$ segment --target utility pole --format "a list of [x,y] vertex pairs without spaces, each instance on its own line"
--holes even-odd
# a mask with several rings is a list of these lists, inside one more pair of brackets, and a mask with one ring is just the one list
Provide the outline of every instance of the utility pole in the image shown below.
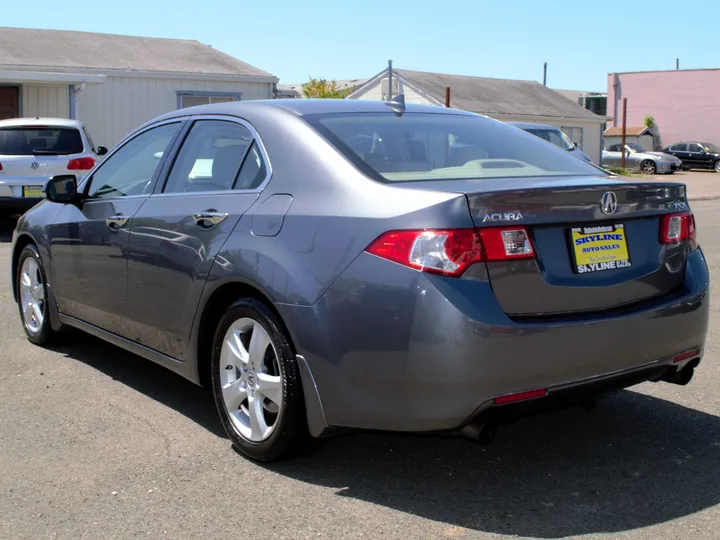
[[388,60],[388,96],[387,101],[392,101],[392,60]]
[[448,109],[450,106],[450,99],[451,91],[450,87],[446,87],[445,98],[445,105]]
[[676,58],[676,70],[679,70],[679,58]]
[[544,63],[543,78],[543,85],[547,86],[547,62]]
[[625,149],[626,141],[626,126],[627,104],[627,98],[623,98],[623,108],[622,131],[622,152],[621,167],[625,170],[626,162],[626,147]]

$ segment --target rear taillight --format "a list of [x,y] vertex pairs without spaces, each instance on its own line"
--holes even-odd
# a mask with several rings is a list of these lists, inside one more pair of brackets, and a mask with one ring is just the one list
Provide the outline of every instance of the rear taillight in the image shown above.
[[0,162],[0,171],[3,170],[2,164]]
[[501,261],[534,258],[534,253],[527,231],[519,226],[510,228],[493,228],[478,230],[472,229],[416,230],[391,231],[380,236],[365,250],[369,253],[421,271],[455,277],[462,275],[466,269],[474,263],[486,261]]
[[671,244],[689,240],[694,247],[696,244],[696,230],[694,218],[691,212],[683,212],[681,213],[674,213],[661,216],[660,232],[659,239],[661,244]]
[[84,157],[80,158],[76,158],[69,161],[67,168],[69,170],[88,170],[93,168],[95,164],[95,160],[90,157]]
[[485,260],[490,261],[502,261],[512,259],[525,259],[534,257],[533,248],[526,229],[515,227],[517,228],[488,229],[484,229],[480,232],[483,246],[485,250]]

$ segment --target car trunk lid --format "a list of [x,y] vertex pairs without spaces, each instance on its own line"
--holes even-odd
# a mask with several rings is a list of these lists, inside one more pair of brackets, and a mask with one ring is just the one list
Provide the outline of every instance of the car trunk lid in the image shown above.
[[448,182],[437,182],[436,188],[465,193],[474,224],[480,230],[490,227],[525,227],[532,243],[535,258],[486,262],[488,275],[498,302],[509,316],[521,318],[543,317],[612,310],[665,295],[678,289],[683,282],[688,242],[665,245],[659,241],[661,215],[688,210],[685,187],[682,183],[656,182],[626,182],[606,178],[582,179],[504,179],[500,181],[462,181],[453,186]]

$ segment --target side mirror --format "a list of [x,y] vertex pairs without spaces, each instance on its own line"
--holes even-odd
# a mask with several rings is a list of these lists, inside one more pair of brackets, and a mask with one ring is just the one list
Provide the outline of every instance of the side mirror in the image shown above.
[[77,191],[77,179],[75,175],[59,175],[50,178],[47,183],[45,189],[45,194],[47,199],[53,202],[62,203],[70,203],[76,200],[78,196]]
[[98,146],[96,151],[97,155],[102,156],[106,155],[108,153],[108,149],[106,147],[99,145],[101,146]]
[[578,148],[578,146],[577,142],[573,142],[574,147],[577,148]]

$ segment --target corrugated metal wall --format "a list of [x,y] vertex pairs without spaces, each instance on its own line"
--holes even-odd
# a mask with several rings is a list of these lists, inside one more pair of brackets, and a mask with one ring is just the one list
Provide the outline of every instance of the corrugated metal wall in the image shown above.
[[140,125],[160,115],[177,109],[177,91],[196,91],[242,93],[242,100],[272,98],[272,85],[267,83],[243,83],[216,81],[123,77],[108,76],[104,84],[98,85],[87,85],[85,90],[77,94],[77,116],[87,126],[96,145],[111,147]]
[[25,117],[51,117],[68,118],[69,114],[69,89],[68,85],[22,85],[22,115]]

